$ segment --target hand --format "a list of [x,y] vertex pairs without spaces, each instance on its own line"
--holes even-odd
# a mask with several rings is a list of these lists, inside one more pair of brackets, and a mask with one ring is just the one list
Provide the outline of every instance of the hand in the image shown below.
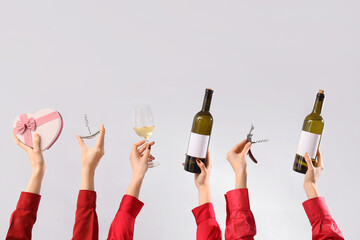
[[94,180],[95,170],[100,160],[105,153],[104,149],[104,145],[105,131],[104,125],[101,125],[100,129],[100,133],[97,139],[97,141],[94,147],[92,148],[88,148],[81,137],[77,135],[77,139],[79,143],[81,150],[81,161],[82,169],[81,188],[79,189],[85,190],[89,190],[94,191]]
[[229,151],[227,155],[227,159],[232,167],[235,173],[236,177],[236,182],[235,187],[236,189],[241,188],[247,188],[247,178],[246,165],[247,167],[246,156],[251,148],[251,144],[249,141],[248,143],[246,139],[239,143],[234,146],[232,150]]
[[148,144],[143,144],[146,142],[144,141],[140,141],[140,142],[133,144],[132,150],[131,152],[130,159],[132,170],[132,174],[133,174],[131,182],[127,190],[126,194],[132,196],[136,198],[139,198],[140,189],[142,184],[142,181],[148,169],[148,163],[154,160],[155,158],[150,154],[151,148],[151,146],[155,144],[155,142],[152,142]]
[[317,154],[317,158],[314,166],[310,157],[308,153],[305,154],[305,160],[308,166],[308,169],[305,175],[304,184],[304,188],[306,193],[308,197],[308,199],[312,198],[319,197],[319,194],[317,190],[317,182],[324,167],[322,159],[322,156],[319,150],[318,150]]
[[203,162],[198,159],[196,160],[197,164],[201,170],[201,174],[195,174],[194,179],[195,177],[195,184],[198,189],[199,199],[199,206],[209,202],[211,202],[210,188],[209,183],[209,179],[212,166],[211,163],[209,151],[208,149],[205,164]]
[[30,147],[21,142],[14,133],[14,137],[16,144],[26,151],[27,154],[30,160],[32,167],[32,174],[31,176],[28,184],[25,191],[30,193],[39,194],[41,189],[41,186],[44,174],[46,169],[46,165],[43,156],[42,152],[40,149],[40,144],[41,140],[39,134],[36,133],[34,137],[33,148]]
[[37,133],[35,134],[34,139],[33,148],[30,147],[26,145],[18,139],[15,133],[13,133],[16,144],[25,150],[30,160],[32,166],[33,174],[38,174],[43,175],[46,169],[46,165],[43,156],[42,152],[40,149],[40,144],[41,140],[39,134]]
[[246,164],[247,166],[246,160],[246,156],[248,153],[251,147],[251,143],[249,141],[248,143],[246,139],[242,141],[234,146],[233,149],[230,150],[227,155],[227,159],[232,167],[235,173],[235,174],[240,173],[244,171],[246,171]]
[[76,136],[78,141],[81,148],[81,160],[82,170],[94,173],[97,166],[100,160],[105,153],[104,148],[104,144],[105,130],[104,125],[101,125],[100,132],[99,137],[98,135],[97,141],[94,147],[92,148],[88,148],[81,137],[80,136]]
[[156,143],[154,142],[149,143],[144,145],[145,141],[140,141],[140,142],[133,144],[131,153],[130,158],[131,166],[132,168],[133,178],[139,179],[143,179],[148,169],[148,163],[155,159],[150,153],[151,149],[151,147]]
[[196,173],[194,176],[195,182],[195,184],[198,189],[201,188],[209,188],[209,179],[212,166],[211,163],[209,151],[208,150],[206,157],[205,164],[201,161],[198,159],[196,159],[197,164],[201,170],[201,172],[200,174]]

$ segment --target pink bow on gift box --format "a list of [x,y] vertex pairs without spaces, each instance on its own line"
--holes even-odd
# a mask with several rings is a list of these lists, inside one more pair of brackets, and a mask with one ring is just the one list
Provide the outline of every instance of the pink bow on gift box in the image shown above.
[[34,131],[36,130],[36,122],[34,118],[27,119],[27,116],[26,118],[22,117],[21,116],[19,121],[17,121],[15,129],[14,128],[15,134],[22,134],[28,129]]
[[16,123],[16,127],[15,125],[14,130],[15,134],[20,134],[24,135],[24,140],[26,145],[33,147],[33,145],[31,131],[35,131],[38,126],[40,126],[45,123],[51,121],[60,117],[60,116],[57,112],[53,112],[41,117],[36,119],[32,118],[28,119],[27,114],[22,114],[18,117],[20,118]]

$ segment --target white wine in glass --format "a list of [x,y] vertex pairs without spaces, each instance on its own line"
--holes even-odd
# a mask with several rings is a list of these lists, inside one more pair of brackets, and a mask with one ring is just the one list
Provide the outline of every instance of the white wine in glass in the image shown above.
[[135,132],[143,139],[147,142],[148,142],[148,140],[152,134],[152,133],[154,130],[155,126],[146,126],[144,127],[134,127]]
[[[146,105],[142,106],[134,107],[133,111],[133,115],[134,129],[138,136],[139,135],[144,141],[145,139],[145,143],[148,143],[151,136],[153,132],[155,127],[150,106]],[[149,163],[149,168],[156,167],[160,165],[160,163],[151,161]]]

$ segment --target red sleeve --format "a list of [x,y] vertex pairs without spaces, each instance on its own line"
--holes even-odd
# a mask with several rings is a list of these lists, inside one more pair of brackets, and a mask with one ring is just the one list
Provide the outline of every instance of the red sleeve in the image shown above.
[[108,238],[108,240],[132,240],[134,233],[134,228],[135,220],[137,216],[142,208],[144,204],[136,198],[132,196],[128,195],[124,195],[121,202],[117,213],[110,227]]
[[98,240],[98,220],[96,210],[96,192],[88,190],[80,190],[78,196],[77,207],[73,232],[73,240]]
[[32,229],[37,217],[37,212],[41,196],[37,194],[26,192],[22,192],[18,201],[16,209],[11,216],[9,229],[5,240],[15,240],[19,239],[24,240],[30,240],[32,236]]
[[193,209],[192,211],[196,221],[197,226],[197,230],[196,239],[199,240],[220,240],[222,239],[222,235],[221,230],[216,220],[215,215],[215,214],[212,203],[206,203],[204,204],[199,206]]
[[308,200],[303,203],[303,206],[310,222],[312,227],[312,240],[323,240],[327,239],[338,240],[345,240],[340,230],[337,226],[335,222],[332,218],[329,211],[324,198],[322,197],[313,198]]
[[256,226],[254,217],[250,209],[250,206],[247,187],[242,189],[237,189],[227,192],[225,196],[226,202],[226,206],[227,216],[226,221],[225,240],[253,240],[256,233]]

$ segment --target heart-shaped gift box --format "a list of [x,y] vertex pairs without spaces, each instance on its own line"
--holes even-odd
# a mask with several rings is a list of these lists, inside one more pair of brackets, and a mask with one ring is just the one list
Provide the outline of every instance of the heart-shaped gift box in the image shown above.
[[24,114],[17,116],[14,122],[13,127],[14,132],[19,139],[21,141],[30,147],[33,147],[33,142],[34,136],[37,132],[39,134],[41,139],[40,148],[42,150],[46,150],[50,148],[55,142],[58,138],[61,133],[63,126],[63,121],[62,117],[59,112],[52,109],[46,108],[48,109],[42,109],[33,114],[32,113]]

